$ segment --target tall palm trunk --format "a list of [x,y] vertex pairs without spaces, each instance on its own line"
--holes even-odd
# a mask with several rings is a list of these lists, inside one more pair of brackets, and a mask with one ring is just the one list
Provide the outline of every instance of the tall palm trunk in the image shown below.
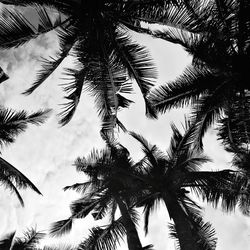
[[139,236],[134,223],[131,218],[130,213],[129,215],[128,209],[126,205],[123,200],[119,197],[116,197],[116,200],[123,219],[125,230],[126,228],[127,239],[128,249],[131,250],[140,250],[142,249],[142,245],[140,241]]
[[171,197],[171,195],[165,195],[163,198],[171,219],[173,219],[181,250],[203,250],[201,249],[200,249],[197,243],[197,240],[192,231],[192,226],[187,216],[178,202],[177,197],[175,200],[175,197]]

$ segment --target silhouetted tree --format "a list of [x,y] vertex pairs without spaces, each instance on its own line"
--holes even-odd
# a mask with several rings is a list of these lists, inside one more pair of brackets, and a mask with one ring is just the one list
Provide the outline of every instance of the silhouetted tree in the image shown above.
[[[138,189],[135,185],[137,179],[131,177],[134,171],[133,167],[133,163],[126,148],[117,143],[107,136],[105,136],[107,147],[101,151],[93,150],[89,157],[78,158],[75,163],[76,169],[88,176],[88,181],[84,183],[77,183],[64,189],[72,189],[82,193],[83,197],[71,204],[71,215],[69,219],[59,221],[53,224],[51,230],[51,235],[60,235],[70,230],[72,226],[72,221],[76,218],[85,218],[90,212],[96,220],[102,219],[108,214],[111,225],[107,229],[96,228],[92,229],[92,233],[94,233],[97,238],[105,232],[100,241],[88,241],[81,244],[81,247],[85,249],[114,249],[118,239],[126,233],[128,246],[129,250],[139,250],[143,249],[136,229],[136,223],[138,219],[137,213],[133,208],[133,201]],[[115,221],[115,214],[118,207],[122,217],[120,220]]]
[[238,105],[242,102],[242,110],[249,112],[244,104],[248,98],[249,92],[249,75],[250,57],[249,50],[250,22],[248,13],[250,9],[250,5],[248,1],[242,0],[229,0],[225,1],[201,1],[202,3],[195,1],[191,4],[194,13],[197,17],[196,21],[201,23],[199,31],[193,32],[173,28],[169,29],[164,32],[155,32],[156,36],[181,45],[193,56],[193,62],[180,77],[176,80],[160,87],[151,92],[150,99],[158,111],[162,112],[175,107],[182,107],[191,103],[192,111],[193,123],[198,125],[196,140],[198,146],[202,146],[202,137],[210,125],[219,120],[223,115],[227,115],[234,103]]

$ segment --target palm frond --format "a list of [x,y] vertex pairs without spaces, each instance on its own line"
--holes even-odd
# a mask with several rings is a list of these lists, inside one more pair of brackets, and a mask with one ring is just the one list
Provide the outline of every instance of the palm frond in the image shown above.
[[[34,191],[39,194],[41,194],[40,192],[34,184],[25,176],[17,169],[12,165],[0,157],[0,170],[1,180],[6,183],[7,188],[11,182],[11,188],[18,196],[20,200],[20,196],[18,192],[16,192],[15,188],[13,189],[14,185],[18,188],[30,188]],[[21,203],[23,203],[21,198]]]
[[150,4],[143,4],[143,2],[137,4],[141,4],[140,8],[135,8],[131,9],[132,17],[134,12],[136,13],[134,17],[136,20],[140,20],[149,23],[155,23],[167,26],[174,27],[184,30],[188,30],[190,31],[197,32],[204,29],[206,17],[209,12],[209,8],[205,3],[205,1],[194,2],[190,1],[159,1],[157,2],[153,2]]
[[191,122],[196,125],[197,131],[196,129],[196,134],[197,134],[195,142],[195,146],[199,149],[203,147],[202,139],[205,133],[209,127],[217,121],[221,116],[223,112],[223,109],[226,108],[228,100],[230,89],[225,89],[225,87],[230,88],[224,83],[222,83],[213,91],[204,95],[200,98],[197,101],[192,112],[193,113],[192,115]]
[[36,246],[37,248],[39,242],[45,235],[44,233],[38,232],[33,228],[30,229],[24,232],[24,236],[20,238],[16,238],[15,241],[14,245],[12,247],[13,250],[17,250],[21,249],[30,250],[36,249]]
[[157,76],[156,69],[152,59],[149,53],[146,48],[133,42],[129,36],[122,29],[117,31],[117,37],[113,44],[115,49],[113,52],[117,54],[117,59],[128,71],[129,76],[136,81],[143,95],[146,106],[146,115],[151,118],[156,118],[155,112],[153,108],[150,104],[147,99],[147,95],[150,89],[154,84],[156,80]]
[[35,7],[39,6],[44,7],[44,6],[55,9],[67,15],[72,14],[72,11],[75,7],[76,1],[72,1],[68,2],[56,0],[43,0],[42,2],[39,0],[31,0],[33,1],[27,0],[17,0],[19,1],[13,0],[0,0],[0,2],[7,5],[11,5],[29,7]]
[[[37,74],[37,78],[30,88],[26,90],[23,94],[28,95],[32,93],[35,90],[53,73],[67,56],[68,56],[70,51],[74,45],[76,41],[77,34],[74,26],[72,24],[68,29],[61,27],[57,31],[59,39],[60,45],[60,51],[56,53],[56,57],[50,57],[50,59],[42,58],[41,63],[42,61],[42,68]],[[46,20],[43,22],[51,22],[50,20]]]
[[210,250],[215,250],[216,247],[217,239],[215,236],[215,231],[211,224],[207,222],[204,222],[202,217],[200,213],[200,208],[196,203],[186,196],[185,197],[185,198],[181,200],[182,205],[185,209],[187,215],[189,219],[192,230],[192,233],[195,240],[195,244],[197,244],[199,249]]
[[40,24],[42,28],[38,32],[36,29],[21,12],[13,9],[3,9],[0,15],[0,23],[1,27],[0,36],[0,48],[5,49],[13,48],[14,47],[18,47],[37,37],[42,34],[46,33],[52,30],[65,23],[66,22],[59,23],[58,21],[52,22],[47,12],[43,7],[35,8],[34,9],[37,13],[40,19]]
[[149,234],[148,233],[149,217],[153,211],[156,207],[159,201],[157,198],[158,197],[149,197],[149,198],[143,201],[144,211],[143,209],[144,217],[144,227],[145,235]]
[[81,95],[87,72],[88,71],[84,67],[80,70],[67,69],[67,75],[71,81],[70,83],[65,84],[64,91],[68,93],[69,94],[65,97],[68,101],[68,103],[63,104],[64,108],[62,112],[60,114],[59,112],[59,117],[61,116],[60,122],[59,123],[63,126],[67,124],[70,121],[74,114],[79,103]]
[[6,109],[0,108],[0,145],[6,144],[14,142],[15,139],[17,135],[26,130],[28,124],[40,125],[42,123],[47,119],[51,110],[48,109],[43,111],[39,111],[29,114],[28,115],[26,111],[19,111],[17,112],[10,109]]
[[98,220],[103,219],[106,214],[111,212],[113,214],[109,214],[112,216],[110,217],[114,217],[114,213],[116,212],[110,209],[116,209],[116,205],[113,206],[114,203],[115,205],[115,202],[110,195],[106,195],[105,199],[102,198],[95,207],[93,211],[92,215],[95,220]]
[[66,186],[62,189],[65,191],[69,190],[73,190],[79,193],[83,193],[82,194],[86,192],[88,192],[88,190],[93,189],[93,185],[92,181],[86,181],[88,182],[80,183],[76,183],[72,185],[68,186]]
[[55,222],[52,224],[49,232],[52,237],[56,237],[61,236],[67,233],[72,229],[73,219],[74,218],[70,217],[67,219]]
[[180,45],[188,52],[191,53],[193,53],[195,48],[196,43],[199,43],[200,39],[200,35],[195,33],[189,32],[181,29],[169,27],[170,28],[165,29],[162,31],[156,30],[158,31],[153,32],[153,36],[159,38],[160,38],[169,42]]
[[247,178],[236,172],[231,171],[227,170],[212,172],[198,172],[190,173],[187,177],[187,181],[184,185],[189,186],[199,196],[204,200],[210,203],[215,207],[221,205],[222,209],[227,212],[234,211],[237,206],[237,204],[244,214],[248,214],[249,210],[250,196],[249,188],[249,184]]
[[92,250],[113,250],[117,249],[117,244],[119,244],[121,239],[126,235],[126,231],[122,221],[121,218],[115,221],[114,221],[108,226],[104,228],[100,227],[95,227],[90,230],[90,233],[87,239],[80,244],[78,250],[87,250],[85,249]]
[[87,198],[83,197],[71,203],[70,208],[72,214],[72,218],[83,218],[85,217],[98,206],[98,202],[100,202],[103,200],[96,198]]
[[2,176],[1,174],[0,179],[1,184],[2,184],[12,192],[15,194],[19,201],[22,207],[23,206],[24,208],[24,202],[18,190],[13,183],[9,178],[3,175]]
[[170,109],[183,107],[192,104],[196,103],[200,96],[207,91],[207,86],[213,87],[221,80],[214,76],[211,72],[206,69],[202,69],[202,70],[191,67],[189,67],[184,71],[183,75],[178,78],[173,82],[168,83],[167,85],[163,85],[159,87],[152,90],[149,95],[149,100],[156,109],[160,112],[165,112]]
[[[119,65],[115,59],[114,53],[109,55],[105,52],[103,56],[97,55],[93,58],[86,59],[84,58],[79,60],[84,60],[84,64],[89,65],[89,69],[87,79],[87,85],[85,89],[94,97],[98,113],[102,120],[104,125],[102,129],[109,130],[116,126],[116,119],[118,110],[120,109],[118,97],[117,95],[124,84],[127,85],[127,75],[125,69]],[[104,52],[106,50],[103,48]]]

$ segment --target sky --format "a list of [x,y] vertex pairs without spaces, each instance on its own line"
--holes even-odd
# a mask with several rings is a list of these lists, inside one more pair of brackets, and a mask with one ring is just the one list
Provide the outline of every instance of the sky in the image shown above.
[[[0,186],[0,235],[16,230],[19,235],[28,228],[36,226],[38,230],[47,230],[52,222],[65,219],[70,215],[69,205],[75,199],[79,197],[76,193],[69,191],[63,192],[62,187],[86,180],[84,176],[76,172],[72,164],[78,156],[87,156],[93,148],[101,149],[104,144],[99,134],[100,123],[95,111],[94,102],[87,94],[83,94],[77,110],[71,122],[62,128],[58,124],[58,114],[61,109],[60,104],[65,102],[60,84],[65,83],[62,79],[62,69],[72,65],[72,58],[67,59],[51,77],[30,96],[25,96],[20,93],[30,87],[39,69],[41,56],[46,57],[53,55],[58,46],[55,33],[46,34],[20,48],[7,51],[0,51],[0,65],[11,78],[0,85],[0,105],[18,110],[23,109],[31,112],[40,109],[50,108],[54,110],[49,118],[41,127],[30,126],[27,131],[19,136],[14,144],[2,149],[2,157],[15,166],[31,180],[42,191],[43,197],[29,190],[21,191],[25,204],[25,208],[21,207],[16,198]],[[132,98],[135,102],[130,109],[124,110],[118,115],[120,119],[128,129],[141,134],[152,143],[157,145],[165,151],[168,147],[171,134],[169,123],[173,121],[179,127],[189,109],[174,110],[161,116],[157,120],[149,120],[145,118],[143,101],[136,86]],[[216,229],[218,239],[217,250],[240,250],[247,249],[250,244],[250,222],[248,218],[243,216],[237,211],[228,215],[219,210],[206,205],[204,210],[205,220],[210,221]],[[146,45],[156,62],[159,74],[157,84],[164,83],[175,79],[192,60],[181,47],[151,38],[147,36],[137,35],[135,39]],[[153,244],[156,250],[174,250],[174,242],[168,238],[168,216],[164,206],[160,206],[150,220],[149,234],[146,239],[140,228],[139,232],[143,245]],[[213,163],[206,165],[207,169],[224,169],[230,166],[230,157],[216,140],[216,133],[211,129],[205,138],[205,153],[213,159]],[[97,223],[90,216],[82,220],[76,220],[71,233],[62,239],[46,239],[43,244],[54,243],[62,240],[75,244],[88,235],[88,229]],[[116,135],[122,144],[126,146],[131,152],[132,157],[136,160],[142,156],[139,145],[127,135],[121,133]],[[126,250],[125,244],[117,249]]]

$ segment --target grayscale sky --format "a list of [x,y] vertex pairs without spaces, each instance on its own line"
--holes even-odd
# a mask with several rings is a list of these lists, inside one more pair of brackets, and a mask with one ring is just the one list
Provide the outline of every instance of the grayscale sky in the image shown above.
[[[60,104],[65,102],[60,84],[65,83],[62,79],[62,68],[72,66],[71,58],[67,59],[59,69],[38,89],[28,97],[20,94],[27,89],[35,78],[41,56],[46,57],[53,55],[55,50],[58,46],[55,34],[53,32],[45,36],[42,36],[20,48],[13,50],[0,52],[0,65],[10,76],[9,80],[0,85],[0,104],[17,110],[24,109],[30,111],[35,111],[41,108],[52,108],[53,112],[45,124],[39,127],[30,126],[26,133],[19,136],[14,144],[2,149],[2,157],[15,166],[34,182],[44,196],[40,196],[30,191],[21,191],[25,204],[25,208],[21,208],[16,198],[0,186],[0,236],[16,229],[19,235],[26,229],[35,226],[40,230],[47,230],[52,222],[66,218],[70,215],[69,204],[79,196],[73,192],[63,192],[62,188],[67,185],[82,181],[85,177],[76,172],[72,164],[78,156],[86,156],[93,147],[100,148],[104,145],[99,134],[100,125],[92,99],[86,94],[82,95],[81,101],[72,121],[64,127],[59,127],[57,115],[60,111]],[[140,133],[152,143],[156,144],[163,150],[168,148],[171,133],[169,123],[174,121],[179,128],[185,114],[188,110],[174,110],[159,117],[158,121],[152,120],[147,120],[144,115],[144,107],[142,99],[135,86],[135,92],[131,98],[137,102],[128,109],[118,114],[120,119],[128,129]],[[217,233],[218,241],[217,250],[240,250],[247,249],[250,244],[250,220],[239,213],[225,214],[219,209],[215,210],[209,206],[204,205],[205,218],[213,224]],[[147,45],[158,67],[159,73],[159,84],[173,79],[182,72],[186,65],[192,61],[180,47],[145,36],[139,35],[134,38],[143,44]],[[143,244],[154,244],[156,250],[174,250],[174,242],[168,238],[168,230],[167,226],[169,222],[167,212],[161,205],[151,218],[148,238],[144,238],[144,233],[140,229],[140,234]],[[206,169],[222,169],[230,167],[230,157],[216,141],[216,134],[211,129],[205,139],[205,152],[213,159],[213,163],[207,164]],[[76,220],[71,233],[62,239],[75,244],[87,236],[89,228],[96,224],[90,216],[83,220]],[[131,150],[133,158],[137,159],[142,155],[139,145],[132,139],[122,133],[117,135],[120,141]],[[57,241],[47,239],[45,243]],[[125,245],[117,249],[126,250]]]

